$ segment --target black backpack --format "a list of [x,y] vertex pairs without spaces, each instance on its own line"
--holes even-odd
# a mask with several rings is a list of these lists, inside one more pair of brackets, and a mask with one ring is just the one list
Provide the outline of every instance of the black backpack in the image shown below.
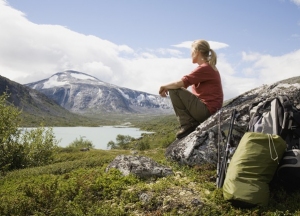
[[288,96],[282,95],[268,100],[264,100],[257,102],[253,104],[249,107],[250,119],[247,130],[251,132],[259,132],[269,134],[275,134],[280,136],[286,141],[287,145],[287,149],[300,149],[300,110],[296,108],[290,100]]
[[295,186],[299,187],[300,175],[300,149],[290,149],[292,150],[287,150],[284,154],[277,171],[277,177],[287,186],[295,187]]

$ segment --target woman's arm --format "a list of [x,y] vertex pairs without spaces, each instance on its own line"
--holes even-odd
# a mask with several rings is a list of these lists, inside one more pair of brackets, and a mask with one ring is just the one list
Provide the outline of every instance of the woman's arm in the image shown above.
[[177,89],[185,86],[184,85],[184,84],[182,80],[178,81],[177,81],[161,86],[159,90],[159,94],[163,97],[166,97],[168,94],[168,90],[171,89]]

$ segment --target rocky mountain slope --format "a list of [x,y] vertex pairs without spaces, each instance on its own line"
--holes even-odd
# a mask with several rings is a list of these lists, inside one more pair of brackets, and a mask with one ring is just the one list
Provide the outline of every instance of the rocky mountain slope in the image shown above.
[[5,92],[9,94],[8,102],[12,104],[16,107],[22,110],[22,115],[23,119],[22,126],[38,126],[42,122],[46,123],[43,125],[84,125],[88,120],[87,118],[70,112],[59,105],[54,101],[50,99],[45,95],[40,92],[18,83],[10,80],[0,75],[0,96]]
[[143,92],[121,87],[107,83],[87,74],[75,71],[68,70],[66,71],[57,73],[46,79],[27,84],[25,85],[44,94],[58,103],[58,104],[74,113],[153,113],[159,114],[164,113],[172,113],[173,111],[172,105],[169,98],[163,98],[159,96]]

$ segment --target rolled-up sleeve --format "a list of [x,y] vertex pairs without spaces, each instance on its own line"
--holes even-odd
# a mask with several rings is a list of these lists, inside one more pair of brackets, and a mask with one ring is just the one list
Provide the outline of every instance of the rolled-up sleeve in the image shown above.
[[188,88],[191,84],[192,86],[192,83],[190,83],[188,77],[186,76],[182,77],[181,80],[182,80],[184,84],[184,88]]
[[202,75],[206,73],[205,69],[204,69],[200,66],[199,66],[189,74],[182,77],[181,80],[183,81],[184,85],[185,89],[186,88],[194,84],[197,84],[201,82],[205,81],[205,77],[208,77],[204,75]]

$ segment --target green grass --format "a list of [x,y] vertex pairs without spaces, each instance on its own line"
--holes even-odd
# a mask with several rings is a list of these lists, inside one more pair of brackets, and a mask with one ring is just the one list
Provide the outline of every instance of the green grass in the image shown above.
[[166,146],[174,140],[178,124],[174,116],[165,116],[158,118],[150,118],[145,121],[134,122],[135,125],[145,130],[157,132],[153,134],[148,134],[138,141],[149,142],[151,148],[146,151],[138,151],[139,155],[146,156],[173,169],[174,175],[162,178],[143,180],[132,175],[124,176],[117,170],[105,171],[106,167],[118,154],[130,154],[130,150],[92,150],[85,152],[76,151],[66,152],[62,147],[55,157],[54,163],[50,165],[27,169],[23,169],[10,172],[0,178],[0,215],[45,215],[49,216],[88,215],[92,216],[99,215],[180,215],[247,215],[251,216],[266,215],[280,216],[287,215],[300,215],[300,190],[289,191],[282,187],[277,181],[271,185],[271,194],[269,206],[264,208],[242,209],[236,208],[223,199],[222,190],[215,187],[216,168],[209,164],[195,167],[181,166],[174,162],[166,160],[164,155]]

